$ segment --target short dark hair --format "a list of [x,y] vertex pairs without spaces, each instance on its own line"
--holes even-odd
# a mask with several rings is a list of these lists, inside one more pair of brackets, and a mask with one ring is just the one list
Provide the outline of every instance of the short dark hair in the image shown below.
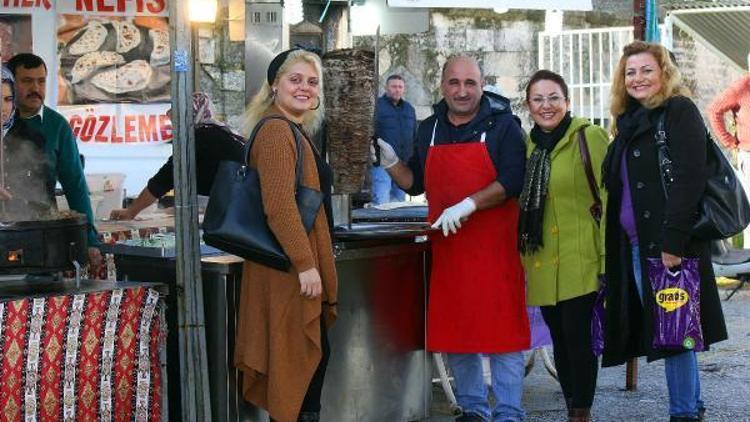
[[43,59],[35,54],[29,53],[20,53],[13,56],[7,63],[7,68],[11,71],[15,77],[17,73],[17,68],[22,66],[27,69],[32,69],[36,68],[40,66],[44,66],[45,71],[48,71],[46,65]]
[[399,80],[404,81],[404,78],[399,74],[393,74],[389,76],[386,81],[386,84],[392,80]]
[[549,80],[559,85],[565,98],[569,98],[569,92],[568,87],[563,77],[556,73],[546,69],[542,69],[534,73],[527,84],[525,89],[526,95],[526,100],[529,101],[529,95],[531,86],[537,82],[544,80]]

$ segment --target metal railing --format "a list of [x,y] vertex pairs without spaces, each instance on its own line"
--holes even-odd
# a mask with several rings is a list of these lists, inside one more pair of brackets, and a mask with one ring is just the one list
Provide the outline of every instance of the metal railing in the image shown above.
[[547,69],[562,75],[568,84],[572,111],[575,116],[585,117],[606,129],[610,122],[609,102],[611,80],[624,46],[632,41],[634,36],[632,27],[607,28],[567,30],[558,32],[540,32],[538,39],[538,69]]

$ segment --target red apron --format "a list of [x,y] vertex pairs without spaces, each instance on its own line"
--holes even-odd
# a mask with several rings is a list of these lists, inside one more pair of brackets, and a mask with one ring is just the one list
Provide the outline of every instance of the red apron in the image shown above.
[[[516,242],[519,209],[516,200],[509,200],[500,206],[474,212],[456,233],[444,238],[442,231],[432,233],[432,264],[429,293],[427,346],[430,351],[462,353],[504,353],[528,349],[530,340],[521,262]],[[435,129],[434,127],[425,167],[425,189],[429,205],[428,219],[434,223],[444,210],[486,187],[496,180],[497,173],[484,143],[485,133],[478,142],[434,145]]]

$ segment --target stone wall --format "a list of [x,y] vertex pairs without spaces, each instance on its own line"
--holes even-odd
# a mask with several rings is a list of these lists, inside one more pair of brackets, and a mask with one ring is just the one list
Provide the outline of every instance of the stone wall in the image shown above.
[[[497,87],[512,100],[514,108],[522,117],[526,115],[523,104],[523,89],[528,78],[537,68],[537,33],[544,30],[544,12],[513,10],[503,15],[488,10],[450,9],[437,9],[431,12],[429,31],[417,34],[381,36],[380,61],[381,90],[387,76],[394,73],[403,74],[407,87],[406,99],[414,105],[421,120],[431,114],[431,105],[440,98],[439,88],[440,70],[448,56],[458,53],[465,53],[477,58],[483,69],[487,83]],[[229,42],[227,19],[228,0],[220,0],[216,23],[199,31],[199,48],[201,67],[201,89],[209,93],[215,104],[217,117],[235,127],[239,127],[244,109],[244,42]],[[675,30],[674,50],[688,85],[692,88],[696,102],[703,113],[713,97],[741,75],[710,50],[681,31]],[[564,15],[564,29],[631,25],[632,20],[632,3],[619,0],[593,0],[594,12],[569,12]],[[341,10],[332,10],[339,18],[331,20],[325,30],[327,47],[334,45],[335,34],[341,19]],[[373,37],[354,37],[354,47],[373,48]]]
[[[419,120],[431,114],[431,107],[440,97],[439,86],[441,69],[447,58],[458,53],[468,54],[477,59],[482,67],[487,84],[498,86],[504,94],[515,101],[519,100],[525,78],[536,69],[536,33],[544,28],[544,13],[539,11],[513,11],[500,15],[488,10],[449,9],[432,12],[430,18],[430,31],[417,34],[381,36],[380,63],[381,91],[386,78],[393,73],[399,73],[404,77],[407,87],[406,98],[415,106]],[[354,37],[354,47],[372,48],[373,37]]]
[[723,91],[729,84],[740,77],[743,73],[728,64],[726,60],[717,55],[703,44],[693,39],[690,35],[683,31],[676,28],[673,35],[673,49],[686,84],[690,87],[694,100],[702,114],[706,117],[706,109],[716,95]]
[[207,26],[199,30],[199,58],[201,65],[201,90],[207,92],[213,101],[218,120],[224,121],[234,128],[240,128],[245,105],[244,42],[235,42],[229,41],[228,26],[226,18],[228,11],[228,0],[220,0],[216,22],[213,26]]
[[[497,86],[504,95],[511,99],[514,109],[521,116],[526,115],[523,99],[525,85],[529,77],[537,70],[538,50],[538,32],[543,31],[545,15],[543,11],[515,10],[502,14],[483,9],[442,9],[432,11],[430,17],[430,29],[426,33],[381,36],[380,62],[381,91],[387,77],[395,72],[403,75],[407,86],[406,99],[414,105],[420,120],[431,114],[431,105],[440,98],[439,85],[440,71],[446,59],[453,54],[462,53],[475,57],[482,67],[487,84]],[[631,17],[600,12],[564,14],[564,29],[592,27],[620,26],[629,24]],[[354,47],[373,48],[373,37],[354,37]]]

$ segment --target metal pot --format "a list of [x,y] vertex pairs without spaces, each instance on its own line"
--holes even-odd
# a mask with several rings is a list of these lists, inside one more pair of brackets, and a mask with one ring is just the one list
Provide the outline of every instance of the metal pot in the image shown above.
[[87,247],[87,221],[85,216],[80,215],[59,219],[4,222],[0,222],[0,274],[43,273],[62,271],[74,269],[73,260],[82,265],[88,261]]

